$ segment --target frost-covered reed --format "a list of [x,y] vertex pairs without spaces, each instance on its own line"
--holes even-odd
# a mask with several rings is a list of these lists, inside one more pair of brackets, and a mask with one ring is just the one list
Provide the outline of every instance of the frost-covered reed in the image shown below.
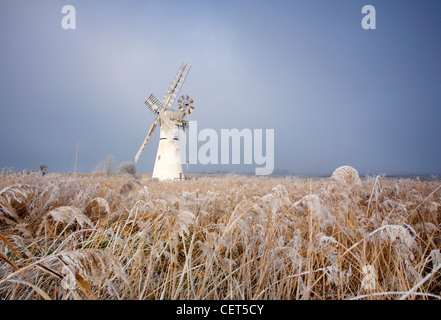
[[188,180],[176,183],[152,181],[149,176],[116,175],[112,176],[52,174],[42,175],[5,172],[0,174],[0,299],[399,299],[440,299],[441,192],[440,181],[395,180],[380,176],[360,180],[357,173],[345,167],[328,179],[273,178],[234,175],[212,176],[195,176]]

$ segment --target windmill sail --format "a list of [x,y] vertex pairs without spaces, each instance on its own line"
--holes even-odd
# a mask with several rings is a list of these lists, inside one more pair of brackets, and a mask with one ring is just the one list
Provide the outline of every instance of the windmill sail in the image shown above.
[[158,113],[159,111],[163,106],[162,102],[152,94],[146,99],[146,100],[144,103],[152,113]]
[[160,118],[158,117],[154,123],[152,125],[148,133],[146,138],[143,143],[135,157],[135,163],[137,162],[148,141],[153,133],[158,123]]
[[191,66],[186,63],[183,63],[171,83],[162,102],[152,94],[144,102],[148,109],[153,113],[157,115],[155,121],[150,128],[144,141],[135,157],[135,162],[137,162],[141,154],[152,135],[159,122],[160,125],[160,137],[156,159],[152,177],[162,180],[169,179],[184,179],[179,141],[183,139],[179,132],[180,127],[184,128],[185,149],[187,166],[188,170],[188,164],[186,128],[189,122],[185,119],[193,111],[194,107],[193,100],[187,96],[182,96],[179,100],[179,110],[173,110],[172,107],[183,85],[190,70]]
[[169,87],[167,94],[164,98],[164,106],[167,108],[171,108],[183,85],[190,70],[191,66],[186,63],[183,63]]

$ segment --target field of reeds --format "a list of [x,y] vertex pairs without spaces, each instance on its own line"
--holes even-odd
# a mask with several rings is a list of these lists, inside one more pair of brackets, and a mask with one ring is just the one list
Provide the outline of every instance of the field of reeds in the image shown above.
[[78,174],[25,174],[3,171],[0,175],[0,299],[429,299],[441,299],[441,184],[440,180],[394,179],[378,176],[367,177],[353,183],[339,182],[329,178],[313,179],[290,177],[281,178],[233,175],[209,176],[194,176],[185,181],[173,182],[152,181],[149,176]]

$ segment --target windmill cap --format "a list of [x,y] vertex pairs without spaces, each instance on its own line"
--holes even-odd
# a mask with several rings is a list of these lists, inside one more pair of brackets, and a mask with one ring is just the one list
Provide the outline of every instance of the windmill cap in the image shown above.
[[169,119],[172,120],[182,121],[184,114],[183,112],[178,110],[170,109],[166,108],[164,112]]

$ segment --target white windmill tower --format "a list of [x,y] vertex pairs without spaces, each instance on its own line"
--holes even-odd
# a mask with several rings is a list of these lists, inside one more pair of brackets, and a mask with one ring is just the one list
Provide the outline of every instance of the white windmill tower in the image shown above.
[[[191,66],[184,62],[171,83],[162,103],[152,94],[146,99],[145,104],[151,112],[158,116],[148,132],[147,136],[135,157],[135,162],[138,162],[139,157],[159,122],[160,125],[160,137],[157,154],[152,177],[161,180],[167,180],[184,179],[181,157],[180,146],[180,136],[179,131],[180,127],[184,129],[185,151],[187,155],[186,137],[186,128],[188,124],[187,116],[194,110],[194,101],[188,96],[181,96],[178,100],[178,110],[171,109],[190,70]],[[188,162],[186,154],[187,167]]]

